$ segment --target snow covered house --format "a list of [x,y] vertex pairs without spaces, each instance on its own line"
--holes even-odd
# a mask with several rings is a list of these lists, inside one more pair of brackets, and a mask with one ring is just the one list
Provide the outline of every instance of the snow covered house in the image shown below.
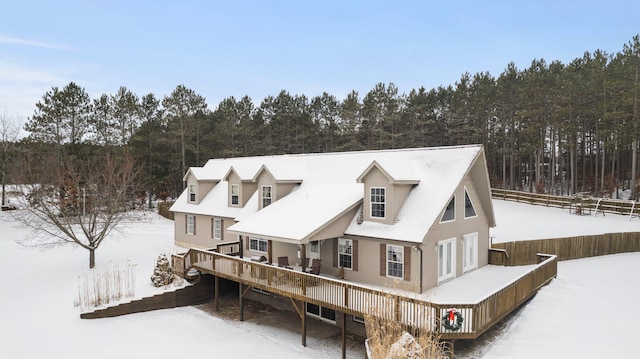
[[203,167],[191,167],[185,175],[186,188],[171,208],[175,219],[175,242],[181,247],[211,250],[237,242],[241,256],[303,271],[311,269],[319,270],[320,274],[366,285],[391,287],[421,293],[488,264],[489,242],[489,228],[495,225],[490,186],[483,147],[479,145],[316,154],[264,156],[209,160]]

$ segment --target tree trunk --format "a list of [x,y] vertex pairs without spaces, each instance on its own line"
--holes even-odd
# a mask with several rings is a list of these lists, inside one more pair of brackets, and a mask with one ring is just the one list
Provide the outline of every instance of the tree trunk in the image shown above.
[[90,248],[89,251],[89,263],[90,269],[93,269],[95,266],[95,248]]

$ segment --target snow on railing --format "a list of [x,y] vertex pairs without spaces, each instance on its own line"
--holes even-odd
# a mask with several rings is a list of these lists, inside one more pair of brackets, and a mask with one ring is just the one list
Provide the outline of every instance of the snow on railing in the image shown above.
[[[416,328],[439,332],[443,339],[469,339],[477,337],[531,296],[543,285],[555,277],[557,269],[555,256],[550,256],[531,271],[506,287],[475,304],[437,304],[416,297],[415,293],[405,293],[401,291],[373,288],[323,276],[314,275],[291,269],[283,268],[242,258],[204,250],[192,249],[184,256],[184,270],[192,268],[276,294],[314,304],[349,314],[364,317],[370,314]],[[446,326],[443,321],[453,307],[463,319],[458,325]],[[174,262],[179,265],[179,258]]]

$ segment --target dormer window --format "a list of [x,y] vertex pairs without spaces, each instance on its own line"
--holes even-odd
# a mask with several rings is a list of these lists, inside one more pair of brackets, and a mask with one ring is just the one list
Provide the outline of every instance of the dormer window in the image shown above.
[[237,184],[232,184],[231,187],[231,205],[234,206],[238,206],[239,204],[239,185]]
[[380,218],[384,219],[386,216],[386,188],[382,187],[373,187],[370,189],[371,197],[370,195],[371,207],[371,218]]
[[189,202],[193,202],[192,203],[196,202],[196,185],[194,184],[190,184],[189,187]]
[[262,208],[264,208],[268,206],[272,203],[272,187],[270,186],[262,186]]

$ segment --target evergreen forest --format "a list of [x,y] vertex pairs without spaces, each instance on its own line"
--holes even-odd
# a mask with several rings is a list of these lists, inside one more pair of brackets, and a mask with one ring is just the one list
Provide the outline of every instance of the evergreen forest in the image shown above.
[[510,62],[500,74],[464,73],[454,84],[430,89],[421,87],[402,94],[393,83],[378,83],[367,93],[350,92],[343,99],[326,92],[314,97],[282,91],[258,101],[247,96],[241,98],[229,97],[216,104],[208,104],[203,96],[183,85],[178,85],[170,94],[160,97],[152,93],[139,95],[122,86],[116,93],[91,98],[84,88],[73,82],[62,88],[54,87],[43,95],[24,127],[29,136],[19,139],[3,137],[2,162],[3,183],[20,183],[26,164],[45,160],[45,154],[55,153],[80,159],[106,148],[132,153],[136,158],[145,193],[164,198],[176,196],[183,190],[182,178],[189,166],[201,166],[210,158],[280,154],[332,152],[478,144],[484,144],[492,187],[558,194],[588,193],[608,196],[620,189],[631,189],[636,197],[638,140],[640,121],[640,38],[636,35],[617,52],[588,51],[568,63],[535,59],[524,69]]

